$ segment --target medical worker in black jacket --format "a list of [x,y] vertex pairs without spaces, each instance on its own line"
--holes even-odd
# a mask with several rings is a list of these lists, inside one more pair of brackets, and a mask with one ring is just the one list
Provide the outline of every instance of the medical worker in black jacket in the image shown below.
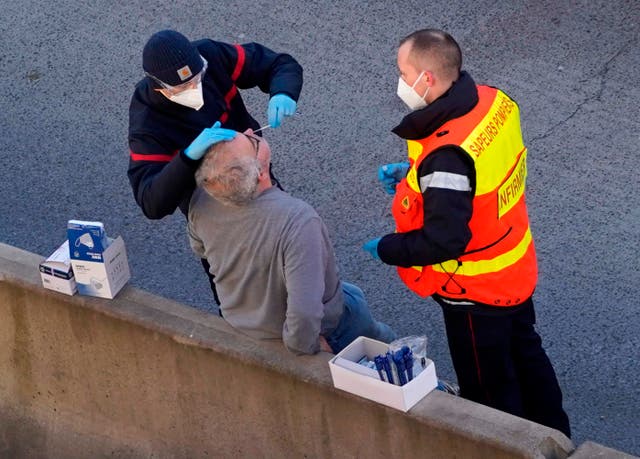
[[235,132],[258,128],[259,124],[247,111],[238,89],[258,87],[270,96],[267,112],[268,122],[272,128],[279,127],[285,117],[293,115],[302,86],[302,68],[291,55],[277,53],[257,43],[234,45],[206,39],[190,42],[184,35],[172,30],[163,30],[151,36],[143,49],[143,68],[146,76],[137,84],[131,100],[129,114],[129,136],[130,158],[128,175],[136,201],[147,218],[159,219],[171,214],[178,208],[187,216],[190,198],[195,187],[194,174],[207,148],[215,143],[233,138]]

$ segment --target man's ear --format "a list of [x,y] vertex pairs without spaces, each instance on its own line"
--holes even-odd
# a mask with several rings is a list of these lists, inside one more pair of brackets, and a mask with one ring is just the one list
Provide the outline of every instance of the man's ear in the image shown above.
[[435,84],[435,78],[433,72],[429,71],[425,71],[422,77],[423,81],[430,87],[434,86]]
[[202,182],[202,186],[205,191],[206,192],[211,195],[215,194],[219,190],[220,186],[217,182],[212,182],[205,180]]
[[264,161],[265,158],[260,158],[262,159],[258,159],[259,171],[259,179],[264,179],[266,175],[267,176],[268,176],[270,180],[270,160]]

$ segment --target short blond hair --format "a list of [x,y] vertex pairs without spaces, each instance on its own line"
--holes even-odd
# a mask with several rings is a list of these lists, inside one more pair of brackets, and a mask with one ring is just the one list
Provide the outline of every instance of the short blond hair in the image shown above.
[[416,68],[424,68],[424,62],[436,63],[438,67],[433,69],[434,73],[446,78],[456,81],[459,76],[462,64],[462,53],[459,45],[451,35],[444,31],[436,29],[423,29],[414,32],[404,38],[400,41],[400,45],[407,43],[411,43],[411,48],[409,54],[409,58]]

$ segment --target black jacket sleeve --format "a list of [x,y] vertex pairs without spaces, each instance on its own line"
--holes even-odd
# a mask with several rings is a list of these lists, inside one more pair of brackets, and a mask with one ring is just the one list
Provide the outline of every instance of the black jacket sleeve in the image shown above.
[[[382,238],[378,246],[378,253],[382,261],[387,264],[405,267],[430,265],[459,257],[463,253],[471,238],[471,232],[468,225],[472,214],[472,207],[475,185],[475,171],[471,159],[463,152],[456,147],[444,147],[430,155],[423,161],[418,170],[423,201],[424,223],[423,227],[409,232],[388,234]],[[433,178],[444,176],[438,173],[450,174],[459,179],[454,187]],[[460,183],[468,184],[468,188],[459,186]]]
[[195,187],[194,175],[199,161],[191,160],[181,152],[167,163],[148,161],[136,161],[130,159],[128,175],[134,193],[135,199],[146,217],[150,219],[159,219],[171,214],[180,206],[182,211],[186,211],[185,205]]
[[245,54],[245,63],[236,82],[237,86],[242,89],[258,86],[264,92],[272,96],[279,93],[285,93],[297,102],[299,98],[303,82],[303,69],[294,58],[287,54],[277,53],[257,43],[242,44]]
[[[151,219],[159,219],[173,213],[178,206],[184,207],[189,196],[195,187],[194,173],[199,162],[191,160],[179,150],[178,141],[183,130],[185,122],[176,117],[171,116],[174,104],[150,87],[147,81],[143,80],[138,84],[132,97],[129,109],[129,137],[130,159],[127,173],[136,202],[142,210],[145,216]],[[172,126],[173,133],[169,132],[167,126]]]

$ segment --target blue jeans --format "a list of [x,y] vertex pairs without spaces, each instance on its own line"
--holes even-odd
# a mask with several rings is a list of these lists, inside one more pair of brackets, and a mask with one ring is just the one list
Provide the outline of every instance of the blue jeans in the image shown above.
[[326,336],[327,342],[335,354],[339,352],[343,349],[359,336],[363,336],[378,340],[383,342],[388,343],[396,339],[396,334],[387,324],[374,320],[368,307],[364,294],[361,289],[354,285],[346,282],[341,282],[344,298],[344,312],[337,327],[330,335]]

